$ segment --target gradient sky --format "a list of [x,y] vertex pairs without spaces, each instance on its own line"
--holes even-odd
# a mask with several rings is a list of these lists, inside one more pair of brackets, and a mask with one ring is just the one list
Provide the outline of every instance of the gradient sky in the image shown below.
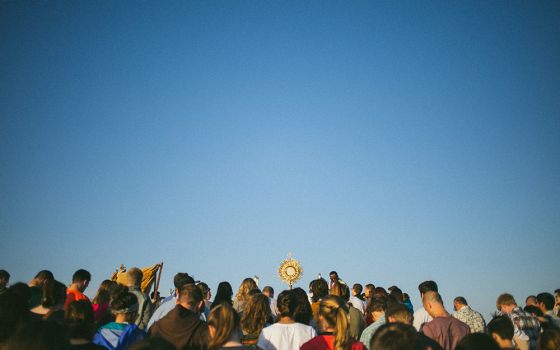
[[560,207],[560,3],[556,1],[376,1],[358,2],[336,1],[152,1],[1,1],[0,6],[0,201],[1,267],[12,273],[11,283],[30,280],[39,269],[51,269],[56,278],[68,284],[75,269],[86,268],[94,275],[88,295],[122,263],[130,267],[165,262],[161,289],[167,294],[174,273],[185,270],[215,289],[220,281],[229,280],[236,290],[243,278],[258,275],[262,285],[284,288],[276,273],[278,265],[291,251],[305,269],[302,288],[320,273],[336,270],[345,281],[400,286],[419,307],[418,283],[429,278],[437,281],[448,309],[454,296],[462,295],[488,319],[498,294],[511,291],[522,305],[527,295],[558,288]]

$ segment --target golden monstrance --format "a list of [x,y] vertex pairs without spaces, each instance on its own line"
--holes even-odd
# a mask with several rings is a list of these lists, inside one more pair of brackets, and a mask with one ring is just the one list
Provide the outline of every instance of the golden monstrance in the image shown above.
[[289,253],[288,258],[283,261],[278,269],[278,275],[283,281],[289,285],[291,291],[293,284],[299,280],[303,275],[303,269],[300,263],[296,260],[292,258],[291,253]]

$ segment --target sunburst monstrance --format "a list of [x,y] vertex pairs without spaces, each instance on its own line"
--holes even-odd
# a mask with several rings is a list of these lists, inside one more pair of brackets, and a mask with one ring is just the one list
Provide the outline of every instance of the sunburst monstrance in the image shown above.
[[290,289],[292,289],[293,284],[299,280],[303,275],[303,269],[301,265],[297,260],[293,259],[290,252],[290,254],[288,254],[288,258],[284,260],[281,264],[278,269],[278,275],[283,281],[289,285]]

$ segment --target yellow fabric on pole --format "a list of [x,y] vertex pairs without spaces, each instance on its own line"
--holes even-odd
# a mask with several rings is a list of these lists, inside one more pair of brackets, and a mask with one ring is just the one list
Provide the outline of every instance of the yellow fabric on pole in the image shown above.
[[[140,268],[143,274],[141,285],[141,290],[146,293],[149,291],[152,285],[156,278],[158,272],[161,267],[161,262],[150,267]],[[121,265],[121,268],[113,273],[111,279],[112,280],[124,285],[129,285],[128,278],[125,267]]]

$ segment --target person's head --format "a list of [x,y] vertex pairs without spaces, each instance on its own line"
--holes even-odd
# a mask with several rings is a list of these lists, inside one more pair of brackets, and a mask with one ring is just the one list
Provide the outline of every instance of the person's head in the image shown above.
[[9,338],[21,324],[28,320],[29,316],[29,309],[28,298],[26,298],[9,290],[9,291],[0,295],[0,345]]
[[235,299],[239,301],[245,301],[248,297],[248,293],[253,289],[258,289],[258,287],[255,281],[251,278],[245,278],[240,285],[236,294]]
[[555,303],[555,299],[553,295],[549,293],[545,292],[541,293],[539,293],[536,297],[537,302],[537,306],[545,313],[548,311],[553,310]]
[[364,290],[364,298],[369,299],[371,298],[375,289],[375,286],[372,284],[366,284]]
[[423,301],[423,306],[430,316],[434,318],[445,314],[445,310],[444,308],[442,299],[439,293],[434,291],[428,291],[423,294],[422,303]]
[[430,291],[437,292],[438,292],[438,287],[436,282],[431,280],[427,280],[429,281],[425,281],[419,284],[418,288],[420,293],[421,298],[425,293]]
[[303,289],[298,287],[299,288],[294,288],[292,292],[294,293],[296,301],[296,305],[293,316],[294,321],[307,325],[309,325],[313,317],[312,309],[307,295]]
[[105,280],[101,282],[101,283],[96,294],[96,295],[93,300],[93,304],[102,304],[107,303],[110,301],[112,290],[116,287],[117,283],[115,281],[109,280]]
[[92,304],[88,301],[84,300],[74,301],[69,304],[65,312],[64,321],[69,333],[69,338],[91,340],[95,331],[95,322]]
[[210,340],[209,338],[208,348],[212,350],[220,348],[227,342],[231,340],[239,340],[239,336],[238,332],[239,326],[239,316],[230,304],[224,303],[212,309],[208,317],[208,323],[207,321]]
[[534,306],[538,306],[537,304],[537,300],[535,295],[529,295],[526,299],[525,301],[527,306],[533,305]]
[[5,288],[9,282],[10,276],[10,274],[5,270],[0,270],[0,288]]
[[390,291],[389,295],[392,296],[397,303],[402,303],[404,302],[404,298],[403,293],[401,289],[395,286],[393,286],[390,290]]
[[461,339],[455,348],[455,350],[500,350],[500,346],[496,343],[490,335],[483,333],[471,333],[473,334],[468,334]]
[[278,295],[277,300],[277,308],[279,313],[278,316],[280,318],[287,317],[292,318],[297,304],[297,301],[294,293],[290,290],[284,290]]
[[268,297],[262,293],[258,293],[249,297],[244,306],[241,321],[241,328],[245,334],[259,334],[271,317],[270,301]]
[[270,298],[274,298],[274,289],[270,286],[265,286],[262,291],[263,294]]
[[206,300],[210,300],[211,296],[211,291],[209,287],[206,283],[202,282],[201,282],[197,284],[197,286],[200,290],[203,296],[203,299]]
[[192,284],[188,284],[183,286],[179,292],[177,300],[177,304],[179,304],[183,307],[197,313],[203,308],[204,301],[202,293],[196,285]]
[[118,284],[113,290],[111,296],[111,300],[109,305],[111,312],[115,317],[115,322],[119,323],[128,322],[132,322],[136,319],[138,312],[139,307],[137,298],[134,294],[129,291],[128,287]]
[[505,313],[511,313],[513,309],[517,308],[517,304],[514,298],[511,294],[507,293],[502,293],[504,294],[499,295],[497,299],[496,304],[497,310],[501,311]]
[[543,331],[538,340],[537,345],[537,350],[556,350],[560,349],[560,329],[553,327],[551,327]]
[[336,271],[332,271],[329,273],[329,277],[331,281],[331,282],[335,282],[339,280],[339,277]]
[[557,289],[554,291],[555,295],[555,300],[556,304],[560,304],[560,289]]
[[352,296],[360,297],[362,296],[363,288],[361,284],[357,283],[356,283],[352,286],[352,290],[351,292]]
[[79,269],[73,274],[72,279],[72,284],[76,286],[77,287],[79,291],[83,293],[87,288],[91,279],[91,274],[87,271],[83,269]]
[[326,280],[322,278],[321,278],[314,280],[311,284],[312,301],[314,302],[314,303],[319,301],[324,297],[328,295],[329,291],[329,289],[328,284]]
[[28,305],[30,301],[31,297],[31,291],[30,287],[26,284],[22,282],[18,282],[16,283],[11,285],[8,289],[11,293],[18,295],[24,299]]
[[341,283],[337,281],[335,282],[334,282],[332,286],[329,294],[337,296],[341,298],[346,302],[348,302],[350,295],[349,287],[345,284],[341,284]]
[[2,350],[18,350],[22,349],[31,350],[63,350],[70,349],[70,345],[66,330],[64,326],[56,322],[51,322],[38,320],[34,320],[26,323],[20,327],[8,341],[2,346]]
[[405,324],[412,325],[413,321],[413,314],[405,305],[401,304],[394,304],[389,306],[385,312],[386,321],[389,323],[399,322]]
[[374,289],[372,297],[375,298],[385,298],[389,295],[385,289],[385,288],[379,286]]
[[408,294],[407,293],[403,293],[403,300],[405,301],[410,300],[410,298]]
[[190,276],[186,273],[180,272],[181,273],[177,273],[174,277],[174,285],[177,294],[184,285],[190,284],[194,284],[195,280]]
[[379,297],[373,297],[367,307],[367,312],[369,316],[370,314],[372,318],[375,322],[377,320],[384,315],[387,308],[387,298]]
[[526,306],[522,309],[526,312],[529,313],[535,317],[543,317],[544,315],[544,314],[540,307],[532,305],[527,305],[529,306]]
[[232,303],[232,299],[233,291],[230,283],[226,281],[222,281],[224,282],[220,282],[217,288],[213,303],[212,304],[211,308],[215,307],[216,306],[221,303],[227,303],[231,305]]
[[50,308],[64,304],[66,300],[66,293],[67,289],[65,285],[60,282],[55,280],[51,281],[49,280],[45,280],[42,286],[41,305],[45,308]]
[[514,334],[514,326],[510,318],[506,315],[499,315],[501,316],[496,316],[488,323],[487,328],[488,334],[490,334],[495,341],[502,347],[506,347],[511,346],[512,341]]
[[387,323],[378,328],[371,339],[369,346],[369,349],[374,350],[424,350],[424,345],[418,332],[411,325],[400,323]]
[[132,267],[134,268],[130,268],[126,273],[127,275],[127,282],[129,287],[133,287],[140,288],[141,286],[142,281],[143,277],[143,273],[142,270],[136,267]]
[[35,286],[41,287],[46,281],[54,281],[54,276],[52,272],[48,270],[42,270],[37,273],[33,279],[32,284]]
[[338,297],[333,295],[330,295],[323,298],[320,303],[318,317],[319,328],[323,331],[328,332],[333,332],[335,336],[334,347],[337,350],[346,350],[350,342],[348,310],[345,301]]
[[468,306],[468,304],[465,298],[461,296],[457,296],[453,301],[453,306],[455,311],[457,311],[461,309],[462,307],[467,306]]

